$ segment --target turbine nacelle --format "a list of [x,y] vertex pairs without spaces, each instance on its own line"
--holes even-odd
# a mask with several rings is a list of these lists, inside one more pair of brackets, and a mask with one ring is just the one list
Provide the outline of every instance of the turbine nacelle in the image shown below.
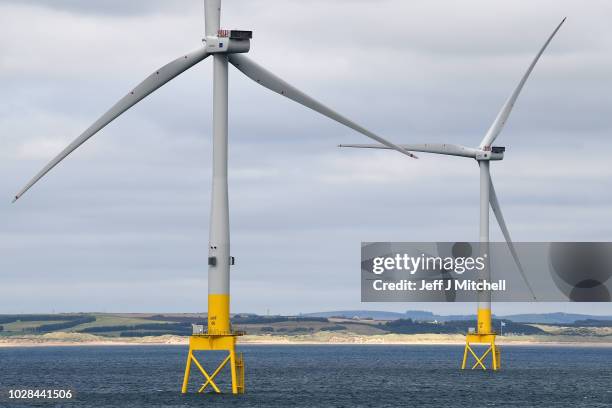
[[476,152],[475,159],[479,161],[492,161],[503,160],[504,157],[505,147],[499,146],[485,146],[483,149]]
[[236,30],[230,30],[220,29],[215,36],[206,36],[203,40],[206,52],[210,54],[221,53],[233,54],[234,53],[247,53],[250,49],[250,40],[252,37],[252,31]]

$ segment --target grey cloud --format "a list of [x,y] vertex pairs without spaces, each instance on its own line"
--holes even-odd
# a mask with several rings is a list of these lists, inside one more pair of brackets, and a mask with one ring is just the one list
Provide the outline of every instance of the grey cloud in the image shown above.
[[[0,104],[0,198],[3,227],[0,233],[0,312],[100,310],[115,311],[200,311],[205,308],[207,235],[210,185],[211,62],[207,61],[165,86],[88,142],[15,205],[8,204],[13,193],[58,150],[150,72],[182,52],[198,46],[203,26],[198,1],[180,7],[136,2],[122,9],[101,2],[59,11],[70,3],[33,8],[0,1],[0,9],[58,31],[43,39],[28,25],[0,24],[0,73],[7,95]],[[396,142],[444,141],[476,145],[541,43],[562,15],[568,15],[568,22],[534,71],[499,142],[508,147],[506,159],[492,168],[509,229],[516,240],[610,240],[612,226],[604,220],[610,209],[609,116],[612,59],[607,51],[612,39],[608,3],[554,2],[467,2],[459,9],[450,2],[368,2],[224,1],[225,26],[255,30],[251,57],[308,93]],[[426,155],[414,162],[392,152],[341,150],[334,146],[343,142],[368,142],[363,137],[264,89],[232,70],[230,76],[230,194],[233,253],[239,260],[233,272],[234,311],[293,313],[321,309],[370,307],[360,304],[357,278],[360,240],[477,240],[478,176],[474,162]],[[377,305],[373,308],[395,310],[424,307],[448,313],[431,305]],[[497,312],[520,310],[521,306],[498,306]],[[502,238],[497,226],[492,223],[492,236]],[[571,310],[594,311],[582,304]],[[457,305],[470,313],[471,305]]]
[[2,3],[20,6],[32,6],[49,9],[55,11],[90,15],[114,17],[143,15],[155,13],[165,13],[170,12],[179,13],[183,13],[194,8],[196,4],[202,2],[194,1],[136,0],[125,1],[119,0],[89,1],[73,0],[1,0],[0,5]]

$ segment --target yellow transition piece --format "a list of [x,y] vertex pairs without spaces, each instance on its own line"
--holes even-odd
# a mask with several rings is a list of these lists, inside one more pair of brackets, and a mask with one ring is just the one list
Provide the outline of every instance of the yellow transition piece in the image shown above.
[[[231,331],[229,312],[229,295],[215,295],[209,295],[208,333],[190,335],[189,349],[182,387],[182,394],[187,393],[191,367],[192,363],[199,369],[205,380],[199,388],[198,393],[204,392],[210,386],[217,394],[222,392],[215,382],[215,379],[225,366],[229,364],[231,372],[232,394],[241,394],[245,392],[244,369],[244,361],[242,353],[235,353],[236,338],[243,333]],[[208,373],[193,352],[219,350],[228,352],[227,356],[212,373]]]
[[[491,309],[478,309],[478,329],[477,333],[468,333],[466,336],[466,343],[464,351],[463,359],[461,368],[465,370],[469,354],[474,359],[474,363],[470,369],[479,368],[485,370],[487,369],[487,358],[490,354],[491,368],[495,371],[501,369],[501,350],[495,343],[496,333],[491,330]],[[479,356],[472,345],[481,344],[488,345],[484,352]]]

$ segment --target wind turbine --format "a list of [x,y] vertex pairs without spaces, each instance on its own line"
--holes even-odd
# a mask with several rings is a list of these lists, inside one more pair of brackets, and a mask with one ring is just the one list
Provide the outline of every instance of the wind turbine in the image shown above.
[[[456,156],[475,159],[479,166],[480,172],[480,254],[489,254],[489,205],[491,206],[515,263],[534,299],[535,295],[528,281],[505,222],[499,202],[490,175],[490,161],[498,161],[504,158],[505,147],[491,146],[501,132],[524,85],[542,54],[565,21],[565,17],[557,26],[536,55],[518,84],[501,109],[478,147],[468,147],[460,145],[441,143],[407,144],[399,144],[402,148],[412,151]],[[477,326],[477,332],[467,335],[462,367],[465,368],[468,350],[476,360],[473,368],[480,367],[485,369],[484,359],[491,352],[494,371],[500,367],[499,351],[495,345],[495,335],[491,326],[491,292],[483,291],[478,293]],[[388,149],[388,147],[377,144],[342,144],[338,147]],[[489,348],[479,357],[470,346],[470,343],[480,343],[489,344]],[[490,282],[489,257],[480,278]]]
[[[234,258],[230,256],[230,245],[227,171],[228,163],[228,63],[259,84],[356,131],[380,143],[384,146],[398,151],[410,157],[417,158],[414,154],[370,131],[324,105],[273,74],[244,55],[250,50],[251,31],[230,30],[220,29],[221,0],[205,0],[205,32],[204,45],[191,53],[184,54],[154,72],[122,98],[46,165],[16,195],[13,202],[17,200],[54,167],[85,142],[111,122],[151,93],[182,73],[210,56],[213,58],[213,167],[209,232],[208,265],[208,330],[190,338],[190,347],[182,390],[186,393],[191,362],[195,363],[207,380],[199,391],[203,391],[209,384],[215,391],[220,392],[214,381],[215,376],[229,361],[232,371],[232,393],[244,392],[242,357],[235,354],[235,337],[241,334],[231,330],[229,308],[230,304],[229,291],[230,265],[234,264]],[[193,355],[195,350],[221,350],[230,351],[227,358],[210,376]]]

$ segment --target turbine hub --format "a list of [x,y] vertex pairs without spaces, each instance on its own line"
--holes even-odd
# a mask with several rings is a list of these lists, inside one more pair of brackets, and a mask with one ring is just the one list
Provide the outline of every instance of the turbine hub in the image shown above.
[[501,146],[485,146],[483,149],[477,152],[475,157],[477,161],[492,161],[503,160],[504,157],[505,147]]
[[206,45],[206,51],[211,54],[218,53],[245,53],[249,51],[250,47],[250,40],[252,37],[252,31],[236,30],[231,30],[219,29],[216,36],[208,36],[202,40]]

